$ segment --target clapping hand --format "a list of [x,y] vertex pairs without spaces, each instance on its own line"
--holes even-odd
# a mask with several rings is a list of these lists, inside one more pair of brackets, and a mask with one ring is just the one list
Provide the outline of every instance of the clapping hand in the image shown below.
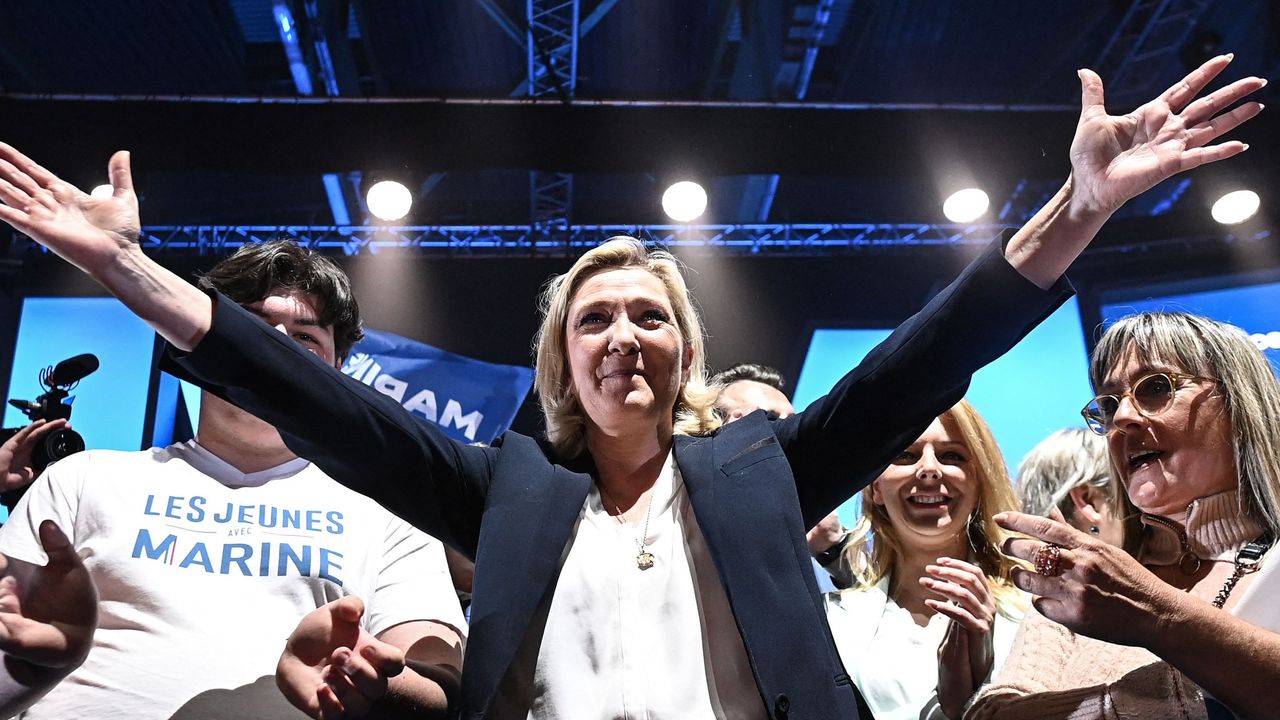
[[39,527],[39,538],[49,560],[43,567],[0,555],[0,648],[8,657],[7,667],[12,675],[22,684],[35,685],[51,676],[60,678],[79,665],[90,650],[97,623],[97,594],[90,575],[67,537],[53,521],[45,520]]
[[992,635],[997,607],[985,575],[977,565],[944,556],[936,564],[925,566],[929,576],[920,578],[920,584],[940,597],[925,599],[925,604],[938,613],[951,619],[939,649],[939,668],[938,697],[941,708],[948,717],[959,717],[969,698],[990,673],[994,660]]
[[360,625],[365,606],[359,597],[347,596],[316,609],[306,615],[289,638],[277,668],[277,685],[291,703],[315,719],[356,717],[366,714],[387,691],[388,679],[399,674],[404,668],[404,654],[399,648],[376,639]]

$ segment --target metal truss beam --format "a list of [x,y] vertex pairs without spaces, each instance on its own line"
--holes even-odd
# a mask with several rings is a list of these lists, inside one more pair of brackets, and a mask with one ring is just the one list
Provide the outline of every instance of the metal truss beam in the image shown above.
[[594,10],[582,21],[579,30],[579,38],[586,36],[614,8],[617,4],[618,0],[601,0]]
[[513,42],[522,46],[525,39],[517,24],[511,20],[495,0],[476,0],[479,5]]
[[1188,37],[1210,5],[1210,0],[1133,0],[1114,33],[1105,45],[1093,67],[1106,79],[1108,100],[1122,104],[1146,98],[1163,89],[1169,79],[1164,71],[1177,57]]
[[[613,236],[626,235],[682,252],[731,254],[767,257],[830,256],[874,252],[916,252],[925,247],[981,246],[990,243],[1011,227],[1005,224],[968,225],[906,223],[898,224],[735,224],[713,225],[609,225],[569,226],[553,233],[523,226],[143,226],[139,244],[154,257],[204,256],[221,257],[246,244],[287,237],[323,254],[335,256],[375,255],[384,252],[440,257],[482,258],[489,257],[536,257],[573,258]],[[1148,229],[1135,233],[1132,226],[1112,232],[1112,239],[1100,238],[1084,255],[1095,258],[1165,249],[1185,249],[1262,243],[1273,248],[1277,231],[1269,226],[1238,231],[1184,229],[1165,233]],[[0,280],[18,276],[24,254],[49,252],[19,232],[9,233],[9,248],[0,261]]]
[[531,171],[530,177],[531,221],[534,227],[544,229],[561,229],[569,226],[573,192],[573,173]]
[[[1171,79],[1167,71],[1176,61],[1188,38],[1210,5],[1210,0],[1133,0],[1093,65],[1106,82],[1107,98],[1111,105],[1120,107],[1149,98],[1167,86]],[[1151,194],[1160,193],[1161,197],[1152,201],[1151,215],[1163,214],[1173,207],[1189,185],[1190,180],[1185,179],[1175,183],[1165,183]]]
[[[739,20],[729,25],[727,32],[741,44],[729,75],[728,92],[731,98],[797,101],[805,99],[820,48],[831,43],[829,34],[837,34],[841,28],[832,26],[833,11],[839,6],[841,17],[847,17],[847,8],[854,0],[800,0],[790,10],[790,18],[781,30],[767,20],[778,7],[760,3],[734,8]],[[713,196],[733,205],[731,218],[762,223],[768,220],[780,179],[776,173],[717,181],[712,189]],[[740,14],[748,12],[754,13],[747,22]]]
[[[1210,5],[1210,0],[1132,0],[1120,21],[1092,66],[1105,79],[1108,104],[1114,107],[1124,107],[1152,96],[1167,86],[1170,79],[1166,71],[1176,60],[1188,37]],[[1024,222],[1047,200],[1052,191],[1023,178],[1007,200],[998,216],[1000,220],[1013,223]],[[1148,197],[1159,195],[1150,201],[1148,213],[1152,215],[1164,214],[1173,208],[1190,184],[1190,178],[1162,184],[1148,193]]]
[[833,11],[837,5],[851,5],[853,0],[816,0],[816,2],[801,2],[794,7],[783,50],[783,60],[776,77],[777,97],[800,100],[805,99],[820,47],[831,44],[832,38],[828,37],[828,29],[838,32],[840,28],[831,26]]
[[[793,9],[792,22],[787,34],[783,52],[783,60],[778,70],[775,82],[777,97],[799,100],[805,99],[817,58],[830,22],[833,8],[838,0],[819,0],[815,3],[800,3]],[[755,219],[758,223],[767,221],[776,195],[780,176],[773,173],[757,181],[759,196]]]
[[[149,226],[142,228],[141,246],[150,253],[166,254],[222,255],[250,243],[288,236],[313,249],[335,255],[373,254],[394,249],[432,255],[528,255],[573,257],[611,237],[626,234],[662,246],[750,254],[822,255],[861,250],[930,246],[978,245],[988,243],[1007,228],[1003,225],[909,224],[758,224],[736,225],[598,225],[568,226],[552,232],[526,226]],[[33,242],[16,235],[30,249],[39,249]]]
[[[526,29],[527,85],[529,97],[557,97],[565,104],[570,103],[576,94],[578,51],[580,33],[579,0],[526,0]],[[571,218],[573,185],[573,175],[569,173],[532,171],[530,177],[531,225],[541,229],[568,227]]]
[[[346,34],[346,16],[334,0],[273,0],[273,12],[298,93],[303,96],[354,97],[359,95],[358,78]],[[360,191],[359,173],[325,173],[322,181],[336,224],[350,224],[352,213],[363,214],[368,213]]]
[[[476,0],[486,12],[526,52],[526,76],[509,96],[538,98],[557,97],[564,103],[569,104],[576,94],[578,44],[581,37],[590,32],[617,4],[617,0],[601,0],[585,19],[580,20],[580,0],[526,0],[526,30],[522,34],[515,24],[493,0]],[[531,223],[539,227],[565,227],[570,221],[572,204],[573,178],[572,173],[533,171],[530,175],[530,195]]]
[[557,96],[566,103],[574,97],[576,89],[579,29],[579,0],[526,0],[527,37],[526,43],[527,75],[529,82],[528,97]]
[[[513,42],[521,48],[525,47],[526,35],[494,0],[475,0],[479,5]],[[601,0],[594,9],[581,21],[579,28],[579,38],[587,36],[616,6],[619,0]],[[521,96],[526,95],[526,86],[524,82],[510,95]]]

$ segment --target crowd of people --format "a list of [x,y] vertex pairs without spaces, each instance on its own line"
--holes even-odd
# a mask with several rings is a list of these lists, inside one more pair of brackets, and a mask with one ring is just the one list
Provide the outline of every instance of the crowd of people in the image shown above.
[[[1271,550],[1280,521],[1280,387],[1270,365],[1241,331],[1189,314],[1140,314],[1109,327],[1094,351],[1084,429],[1053,436],[1020,467],[1020,501],[989,427],[963,398],[972,374],[1015,344],[1072,293],[1063,274],[1117,207],[1175,173],[1245,151],[1240,141],[1213,142],[1262,110],[1243,98],[1264,84],[1250,77],[1200,96],[1232,59],[1221,55],[1126,116],[1105,113],[1101,78],[1081,70],[1083,104],[1067,182],[1023,228],[999,240],[802,413],[791,408],[780,377],[758,366],[707,376],[704,327],[675,257],[632,238],[614,238],[588,251],[544,289],[535,352],[535,386],[545,416],[545,439],[508,432],[488,448],[461,444],[336,368],[360,334],[360,312],[341,270],[286,241],[245,247],[193,285],[148,258],[136,244],[141,220],[127,152],[110,159],[112,197],[90,198],[12,147],[0,143],[0,218],[86,272],[167,340],[165,368],[204,389],[200,428],[194,441],[136,453],[90,451],[59,462],[38,478],[0,533],[0,714],[30,717],[282,717],[300,710],[313,717],[664,718],[1261,718],[1273,715],[1280,670],[1280,612],[1267,591],[1278,583]],[[0,447],[5,482],[30,482],[28,447],[41,425]],[[454,593],[442,545],[473,562],[468,623]],[[861,492],[863,513],[846,531],[834,510]],[[228,533],[232,517],[251,534]]]

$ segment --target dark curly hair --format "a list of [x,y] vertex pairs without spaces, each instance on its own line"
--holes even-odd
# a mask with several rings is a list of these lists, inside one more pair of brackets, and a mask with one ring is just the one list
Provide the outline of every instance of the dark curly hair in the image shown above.
[[330,260],[290,239],[277,239],[266,242],[246,244],[200,277],[198,283],[200,287],[220,292],[239,304],[246,305],[262,300],[274,289],[295,290],[314,296],[318,301],[319,324],[333,329],[337,360],[345,359],[350,350],[363,336],[361,315],[348,278],[344,272]]

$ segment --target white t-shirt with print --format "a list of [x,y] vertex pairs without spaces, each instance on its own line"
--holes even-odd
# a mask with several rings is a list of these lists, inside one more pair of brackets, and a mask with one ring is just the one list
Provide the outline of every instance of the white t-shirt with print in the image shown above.
[[436,620],[466,632],[440,543],[400,520],[372,501],[338,484],[305,460],[297,459],[266,471],[244,475],[193,441],[142,452],[91,451],[73,455],[50,467],[30,489],[0,532],[0,553],[43,565],[37,530],[44,519],[54,519],[67,534],[95,580],[100,598],[99,623],[92,649],[84,664],[21,717],[29,719],[79,717],[145,719],[302,717],[276,689],[273,674],[286,638],[305,613],[347,594],[359,595],[366,603],[365,626],[373,635],[409,620]]

